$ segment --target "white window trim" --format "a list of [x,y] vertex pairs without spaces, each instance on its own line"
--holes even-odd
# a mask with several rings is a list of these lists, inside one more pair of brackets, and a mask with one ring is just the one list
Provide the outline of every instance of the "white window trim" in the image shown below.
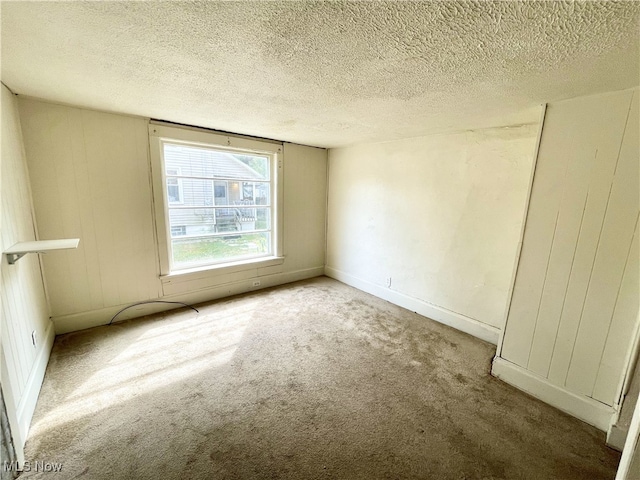
[[[168,277],[175,279],[181,277],[186,279],[194,275],[201,276],[205,271],[215,275],[258,268],[283,263],[284,259],[283,254],[284,243],[283,232],[283,199],[284,193],[283,184],[284,168],[283,147],[282,143],[268,140],[258,140],[191,127],[182,127],[151,121],[149,125],[149,140],[156,233],[161,278]],[[167,140],[177,142],[213,147],[218,146],[226,150],[249,151],[273,155],[274,159],[271,166],[271,175],[274,192],[274,200],[272,225],[273,237],[273,254],[252,259],[202,266],[190,269],[171,271],[170,267],[169,248],[170,236],[165,213],[169,205],[167,200],[165,174],[162,158],[162,142]]]

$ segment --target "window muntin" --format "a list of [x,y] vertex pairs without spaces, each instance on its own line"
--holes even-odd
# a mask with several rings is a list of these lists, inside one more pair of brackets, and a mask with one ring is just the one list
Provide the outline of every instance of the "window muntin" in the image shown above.
[[275,201],[274,174],[276,159],[274,154],[244,149],[229,149],[215,145],[191,144],[183,141],[161,138],[160,143],[165,199],[164,217],[166,229],[170,272],[272,256],[276,256],[274,212]]

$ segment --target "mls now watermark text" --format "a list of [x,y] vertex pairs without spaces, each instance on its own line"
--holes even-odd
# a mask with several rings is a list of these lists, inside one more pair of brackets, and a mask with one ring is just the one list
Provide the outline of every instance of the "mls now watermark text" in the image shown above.
[[63,463],[40,461],[25,461],[22,469],[20,469],[17,461],[4,461],[2,467],[3,471],[16,471],[21,470],[24,472],[61,472],[63,468]]

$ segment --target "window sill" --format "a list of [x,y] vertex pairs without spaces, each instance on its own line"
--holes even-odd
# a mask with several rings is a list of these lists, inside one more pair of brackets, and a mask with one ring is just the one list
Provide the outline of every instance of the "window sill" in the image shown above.
[[223,265],[216,265],[183,270],[160,276],[160,281],[162,284],[165,295],[174,290],[171,286],[175,286],[179,284],[191,284],[194,290],[205,288],[232,282],[237,280],[253,278],[259,275],[258,269],[269,267],[275,267],[284,263],[284,257],[263,257],[258,259],[245,260],[240,262],[226,263]]

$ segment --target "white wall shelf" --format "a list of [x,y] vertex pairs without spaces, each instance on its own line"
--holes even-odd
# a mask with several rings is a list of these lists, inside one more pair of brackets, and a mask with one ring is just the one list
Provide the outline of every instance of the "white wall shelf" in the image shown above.
[[19,242],[3,252],[6,256],[9,264],[14,264],[27,253],[45,253],[50,251],[66,249],[74,249],[78,247],[79,241],[78,237],[71,239],[46,240],[40,241]]

